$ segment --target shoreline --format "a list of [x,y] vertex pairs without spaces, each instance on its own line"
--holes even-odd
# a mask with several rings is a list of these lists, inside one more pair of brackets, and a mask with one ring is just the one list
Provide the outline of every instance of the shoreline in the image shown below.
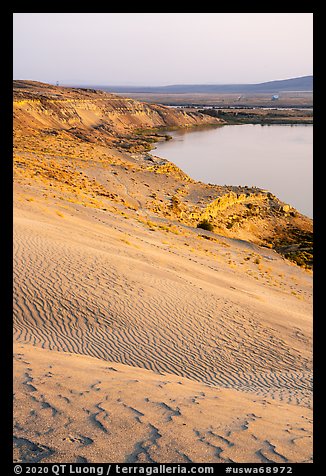
[[269,109],[265,108],[247,109],[240,108],[230,109],[218,108],[220,109],[198,109],[199,112],[209,115],[212,117],[217,117],[225,121],[230,125],[246,124],[277,125],[300,125],[302,124],[313,125],[313,114],[304,114],[305,111],[300,110],[301,114],[298,114],[299,110],[297,109]]
[[[253,123],[239,122],[241,123],[228,123],[219,125],[207,126],[197,129],[192,128],[188,130],[177,129],[164,131],[167,133],[171,131],[172,135],[169,135],[169,140],[177,139],[182,140],[184,136],[200,131],[207,132],[227,126],[262,126],[260,127],[276,125],[274,126],[312,127],[312,124],[299,123],[293,124],[275,124]],[[169,145],[166,150],[164,143],[162,148],[160,144],[165,142],[164,137],[155,143],[149,153],[155,157],[155,151],[160,150],[159,155],[156,156],[163,160],[168,160],[164,154],[168,151],[168,156],[171,156],[171,150]],[[198,178],[198,174],[195,170],[195,177],[187,167],[188,173],[194,180],[203,182],[207,184],[211,184],[218,185],[218,182],[213,180],[212,178]],[[275,192],[275,189],[265,186],[255,185],[258,190],[266,190],[280,198],[280,191]],[[224,182],[225,186],[232,186],[234,182],[243,184],[240,186],[248,185],[248,182],[240,181],[236,179],[232,181]],[[173,149],[175,142],[171,143],[172,149],[176,154],[179,153],[182,157],[188,152],[184,152],[183,149]],[[185,160],[180,160],[175,163],[172,161],[177,167],[185,167]],[[313,219],[313,210],[309,215],[299,209],[297,210],[310,219]],[[288,199],[287,204],[293,205],[290,199]],[[203,149],[205,154],[205,144],[203,144]],[[211,136],[209,134],[208,140],[209,142]],[[190,156],[190,163],[192,161],[191,154]],[[186,142],[184,148],[187,150]],[[295,204],[293,208],[296,208]],[[175,159],[176,155],[174,155]]]

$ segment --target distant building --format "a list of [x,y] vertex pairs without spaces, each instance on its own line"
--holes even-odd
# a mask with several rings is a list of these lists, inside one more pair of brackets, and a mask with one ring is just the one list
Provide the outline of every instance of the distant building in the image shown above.
[[271,99],[274,100],[278,100],[279,99],[279,95],[273,95]]

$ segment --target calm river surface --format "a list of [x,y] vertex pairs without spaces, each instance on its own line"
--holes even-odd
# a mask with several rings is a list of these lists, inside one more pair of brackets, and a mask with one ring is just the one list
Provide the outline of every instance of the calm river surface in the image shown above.
[[154,155],[170,160],[195,180],[222,185],[253,185],[270,191],[283,201],[293,206],[307,216],[312,217],[313,211],[313,125],[249,125],[233,125],[188,131],[169,132],[173,140],[156,144]]

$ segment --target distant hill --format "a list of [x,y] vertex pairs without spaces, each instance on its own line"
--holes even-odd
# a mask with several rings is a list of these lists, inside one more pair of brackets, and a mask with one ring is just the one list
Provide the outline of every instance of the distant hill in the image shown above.
[[149,86],[96,86],[96,88],[117,93],[201,93],[276,93],[288,91],[313,91],[313,75],[295,78],[265,82],[256,84],[186,84],[162,86],[153,87]]

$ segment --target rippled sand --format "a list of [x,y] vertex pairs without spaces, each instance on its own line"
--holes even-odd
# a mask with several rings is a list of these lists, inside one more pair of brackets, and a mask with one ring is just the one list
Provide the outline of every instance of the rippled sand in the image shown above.
[[[245,242],[223,239],[218,243],[204,241],[207,252],[198,246],[199,238],[153,232],[141,224],[96,210],[81,210],[78,215],[68,212],[62,217],[30,205],[17,207],[15,214],[14,287],[15,387],[15,460],[23,461],[202,462],[289,462],[310,461],[312,456],[311,364],[311,274],[286,262],[274,252]],[[268,272],[259,278],[256,265],[243,259],[252,252],[259,253]]]

